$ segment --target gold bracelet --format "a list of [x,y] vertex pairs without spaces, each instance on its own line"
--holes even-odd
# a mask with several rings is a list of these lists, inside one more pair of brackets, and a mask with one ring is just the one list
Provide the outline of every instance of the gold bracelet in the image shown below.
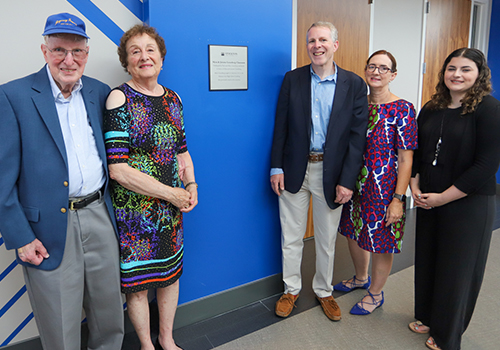
[[192,185],[196,185],[196,188],[198,188],[198,184],[197,183],[193,181],[194,182],[190,182],[188,183],[184,186],[185,188],[186,190],[188,186]]

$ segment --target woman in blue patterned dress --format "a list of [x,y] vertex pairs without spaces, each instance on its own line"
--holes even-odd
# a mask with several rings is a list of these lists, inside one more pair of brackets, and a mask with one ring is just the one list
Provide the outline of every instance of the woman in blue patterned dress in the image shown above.
[[[105,132],[109,171],[112,182],[112,196],[120,239],[121,257],[121,276],[122,292],[126,294],[128,313],[141,343],[141,350],[150,350],[155,348],[178,349],[172,337],[172,331],[179,290],[178,280],[182,273],[183,262],[183,234],[182,213],[191,211],[197,204],[197,191],[192,160],[187,150],[184,129],[182,102],[177,94],[159,84],[157,79],[162,67],[166,50],[164,42],[153,27],[137,24],[123,35],[118,50],[121,63],[132,79],[112,91],[106,101]],[[155,347],[150,336],[148,294],[148,289],[156,289],[160,319],[160,333]]]
[[[389,89],[389,83],[397,76],[396,61],[392,54],[383,49],[370,55],[365,68],[365,78],[370,89],[369,100],[369,120],[367,132],[367,141],[364,157],[364,161],[352,199],[344,205],[338,231],[346,237],[356,273],[351,279],[343,281],[334,286],[335,290],[347,292],[357,288],[367,289],[367,295],[351,309],[351,314],[368,315],[384,303],[383,288],[392,268],[393,254],[401,251],[405,222],[405,195],[411,175],[413,149],[417,148],[417,128],[413,104],[394,95]],[[372,256],[372,277],[368,275],[370,256]]]

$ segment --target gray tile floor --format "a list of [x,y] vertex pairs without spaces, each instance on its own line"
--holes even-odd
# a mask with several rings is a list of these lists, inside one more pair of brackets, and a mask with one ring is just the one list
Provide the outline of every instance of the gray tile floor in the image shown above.
[[[302,270],[303,276],[303,288],[296,308],[291,316],[285,320],[274,315],[274,305],[280,295],[273,296],[239,309],[174,331],[176,341],[184,350],[233,349],[330,349],[345,348],[331,342],[314,344],[318,337],[311,338],[311,326],[330,332],[341,331],[338,339],[345,340],[345,346],[354,349],[413,349],[424,348],[425,339],[416,338],[411,334],[406,336],[412,341],[407,345],[403,345],[397,340],[392,348],[382,337],[378,345],[372,341],[354,346],[348,346],[353,339],[364,339],[355,331],[366,332],[360,326],[359,322],[352,323],[344,319],[337,323],[329,322],[323,314],[311,288],[311,284],[314,271],[314,240],[308,240],[305,244]],[[383,307],[385,311],[362,320],[383,321],[388,324],[383,334],[391,333],[392,322],[396,320],[405,319],[396,326],[402,325],[406,334],[405,322],[411,322],[413,295],[414,225],[416,210],[407,210],[407,224],[402,253],[395,255],[392,275],[389,279],[388,285],[396,296],[403,295],[408,297],[392,304],[387,303]],[[337,238],[334,283],[352,276],[354,272],[344,236]],[[348,314],[348,310],[362,295],[355,292],[342,296],[342,293],[334,292],[334,296],[338,301],[344,314]],[[122,350],[135,350],[140,348],[137,337],[133,331],[126,334]],[[152,315],[152,332],[155,337],[157,333],[157,314],[153,304]],[[497,196],[497,219],[494,228],[500,228],[500,196]],[[463,349],[497,349],[500,338],[493,348],[476,345]],[[395,303],[396,307],[393,314],[399,317],[387,317]],[[500,256],[500,238],[499,242],[496,256]],[[401,308],[405,309],[405,315],[401,317]],[[336,328],[328,329],[336,324],[343,324]],[[379,330],[372,326],[366,329]],[[281,344],[275,342],[282,338]],[[498,324],[499,318],[492,324]]]
[[[277,317],[274,312],[274,305],[281,295],[277,295],[221,316],[217,317],[189,326],[174,331],[174,336],[179,345],[186,350],[205,350],[215,348],[233,340],[267,327],[276,323],[284,321],[284,319]],[[315,255],[314,240],[310,239],[305,242],[304,255],[302,266],[303,286],[297,306],[290,317],[299,317],[303,313],[319,305],[316,299],[311,286],[315,267]],[[407,224],[403,252],[396,255],[392,273],[396,272],[413,265],[414,237],[414,226],[415,210],[408,210],[407,215]],[[334,283],[351,277],[354,273],[347,246],[346,239],[338,235],[336,246],[336,253],[334,275]],[[337,298],[344,293],[334,292],[333,296]]]
[[[331,322],[324,315],[320,305],[316,307],[230,342],[215,348],[219,350],[261,350],[274,349],[278,350],[353,349],[414,350],[427,349],[424,344],[428,336],[411,332],[408,328],[408,324],[413,321],[413,280],[414,270],[412,266],[391,275],[384,288],[386,301],[382,307],[369,316],[355,316],[348,313],[349,308],[357,302],[366,293],[362,289],[344,294],[336,299],[343,312],[341,322]],[[462,350],[496,350],[500,348],[500,335],[498,326],[500,307],[498,302],[500,282],[500,229],[496,229],[493,235],[487,267],[481,291],[471,323],[462,338]]]

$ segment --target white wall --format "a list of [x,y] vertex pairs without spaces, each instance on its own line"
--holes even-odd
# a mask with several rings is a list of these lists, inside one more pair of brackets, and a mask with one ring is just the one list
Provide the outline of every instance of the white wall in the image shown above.
[[[66,0],[0,0],[0,42],[2,54],[0,56],[0,84],[38,71],[45,63],[40,46],[43,42],[42,35],[46,19],[49,15],[62,12],[68,12],[78,16],[87,24],[87,33],[90,38],[89,42],[90,52],[85,74],[98,79],[114,87],[129,79],[128,74],[123,71],[119,62],[115,44],[102,33],[84,16]],[[98,7],[119,26],[125,31],[133,25],[141,22],[117,0],[92,0]]]
[[421,73],[421,69],[422,65],[421,60],[424,11],[424,0],[406,0],[402,1],[390,0],[374,0],[372,11],[370,54],[380,49],[384,49],[390,52],[395,56],[397,63],[398,74],[395,80],[391,84],[391,91],[396,95],[413,103],[418,113],[420,90],[419,84]]
[[[68,12],[78,16],[87,24],[87,33],[91,39],[89,40],[90,52],[85,74],[98,79],[114,87],[128,80],[129,76],[123,70],[119,62],[115,44],[102,33],[84,16],[65,0],[0,0],[0,45],[1,49],[0,62],[0,84],[25,76],[39,70],[45,63],[40,46],[43,42],[42,34],[46,19],[49,15],[62,12]],[[14,251],[6,251],[4,243],[0,248],[0,275],[4,276],[0,281],[0,311],[7,305],[12,304],[0,318],[0,344],[9,345],[38,336],[38,332],[33,318],[23,327],[23,323],[31,313],[31,309],[26,291],[15,303],[10,302],[17,293],[21,294],[25,286],[20,265],[9,271],[9,267],[15,259]],[[117,0],[91,0],[124,31],[141,21]],[[13,339],[6,341],[15,331],[17,327],[23,328]]]

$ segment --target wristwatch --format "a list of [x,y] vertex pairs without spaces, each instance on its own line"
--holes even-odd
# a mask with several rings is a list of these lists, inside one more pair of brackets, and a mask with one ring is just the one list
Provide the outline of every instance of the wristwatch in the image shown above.
[[395,198],[401,201],[401,202],[405,202],[406,200],[406,195],[402,194],[403,195],[395,193],[393,194],[393,198]]
[[398,199],[402,202],[406,202],[406,195],[402,194],[393,193],[392,198],[396,198]]

